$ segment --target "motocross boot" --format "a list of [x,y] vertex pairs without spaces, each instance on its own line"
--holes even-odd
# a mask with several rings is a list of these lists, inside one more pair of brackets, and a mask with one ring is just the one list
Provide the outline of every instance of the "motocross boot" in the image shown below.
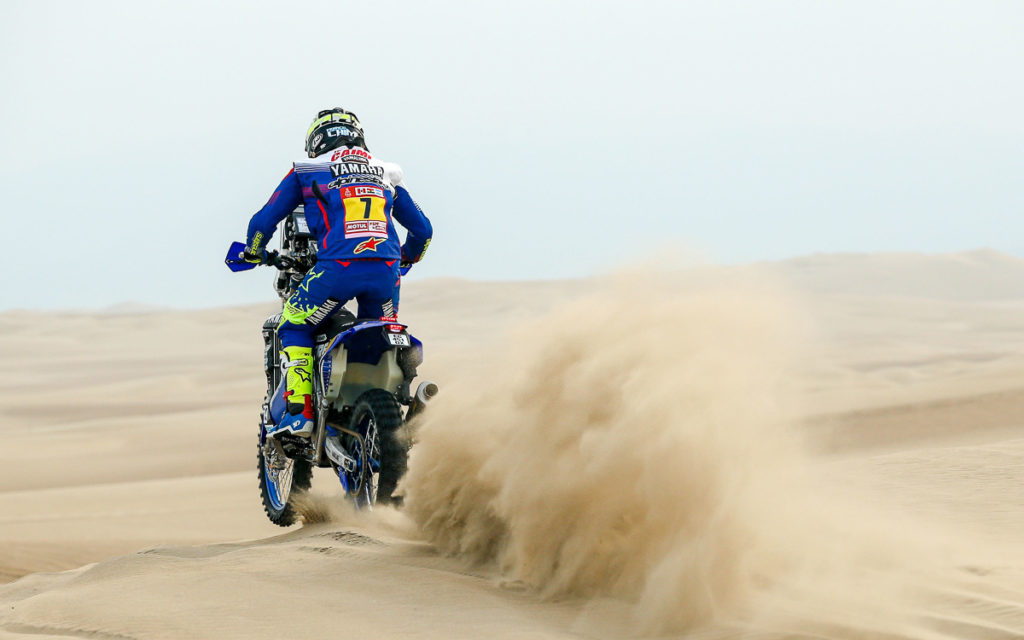
[[312,381],[313,365],[312,349],[308,347],[291,346],[282,349],[286,359],[283,365],[286,371],[286,389],[284,396],[286,403],[286,411],[279,424],[280,428],[301,436],[308,437],[312,432],[315,420],[312,401],[313,387]]

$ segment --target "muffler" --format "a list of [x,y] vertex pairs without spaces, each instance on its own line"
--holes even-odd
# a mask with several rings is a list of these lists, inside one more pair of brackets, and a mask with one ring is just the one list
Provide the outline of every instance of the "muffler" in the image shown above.
[[439,390],[438,386],[434,383],[429,381],[423,381],[418,386],[415,395],[416,400],[417,400],[425,405],[430,402],[430,400],[436,396]]
[[439,390],[438,386],[434,383],[429,381],[419,383],[406,416],[406,420],[410,420],[421,412],[437,394]]

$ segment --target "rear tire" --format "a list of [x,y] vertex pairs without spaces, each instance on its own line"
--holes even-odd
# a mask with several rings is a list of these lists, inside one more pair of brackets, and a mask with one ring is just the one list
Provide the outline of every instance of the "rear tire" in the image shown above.
[[[379,473],[376,479],[376,503],[389,504],[397,501],[392,495],[400,479],[407,469],[408,450],[400,441],[397,433],[403,423],[400,405],[392,394],[382,389],[372,389],[359,396],[353,409],[351,425],[354,430],[366,436],[366,430],[371,424],[375,426],[377,443],[379,450]],[[372,471],[366,468],[363,482],[372,481],[365,474]]]

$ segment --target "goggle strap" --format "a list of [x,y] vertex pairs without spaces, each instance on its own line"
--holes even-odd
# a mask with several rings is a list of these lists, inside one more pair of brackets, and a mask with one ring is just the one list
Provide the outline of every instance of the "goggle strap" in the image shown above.
[[342,122],[348,124],[354,124],[358,127],[359,123],[354,114],[348,113],[327,112],[327,115],[319,115],[312,123],[307,131],[307,138],[313,133],[314,129],[324,124],[336,122]]

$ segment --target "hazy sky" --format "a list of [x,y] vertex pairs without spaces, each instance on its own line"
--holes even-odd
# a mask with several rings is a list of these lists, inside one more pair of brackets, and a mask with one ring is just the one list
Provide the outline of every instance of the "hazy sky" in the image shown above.
[[340,105],[360,114],[372,152],[403,165],[410,188],[435,225],[435,241],[412,277],[451,276],[475,279],[523,279],[586,275],[666,247],[701,251],[717,261],[750,261],[817,252],[894,250],[949,251],[984,246],[1024,254],[1024,2],[643,2],[345,2],[63,2],[0,0],[0,207],[5,235],[1,308],[96,307],[127,300],[178,306],[208,306],[273,299],[269,270],[231,275],[222,257],[301,152],[306,127],[317,109]]

